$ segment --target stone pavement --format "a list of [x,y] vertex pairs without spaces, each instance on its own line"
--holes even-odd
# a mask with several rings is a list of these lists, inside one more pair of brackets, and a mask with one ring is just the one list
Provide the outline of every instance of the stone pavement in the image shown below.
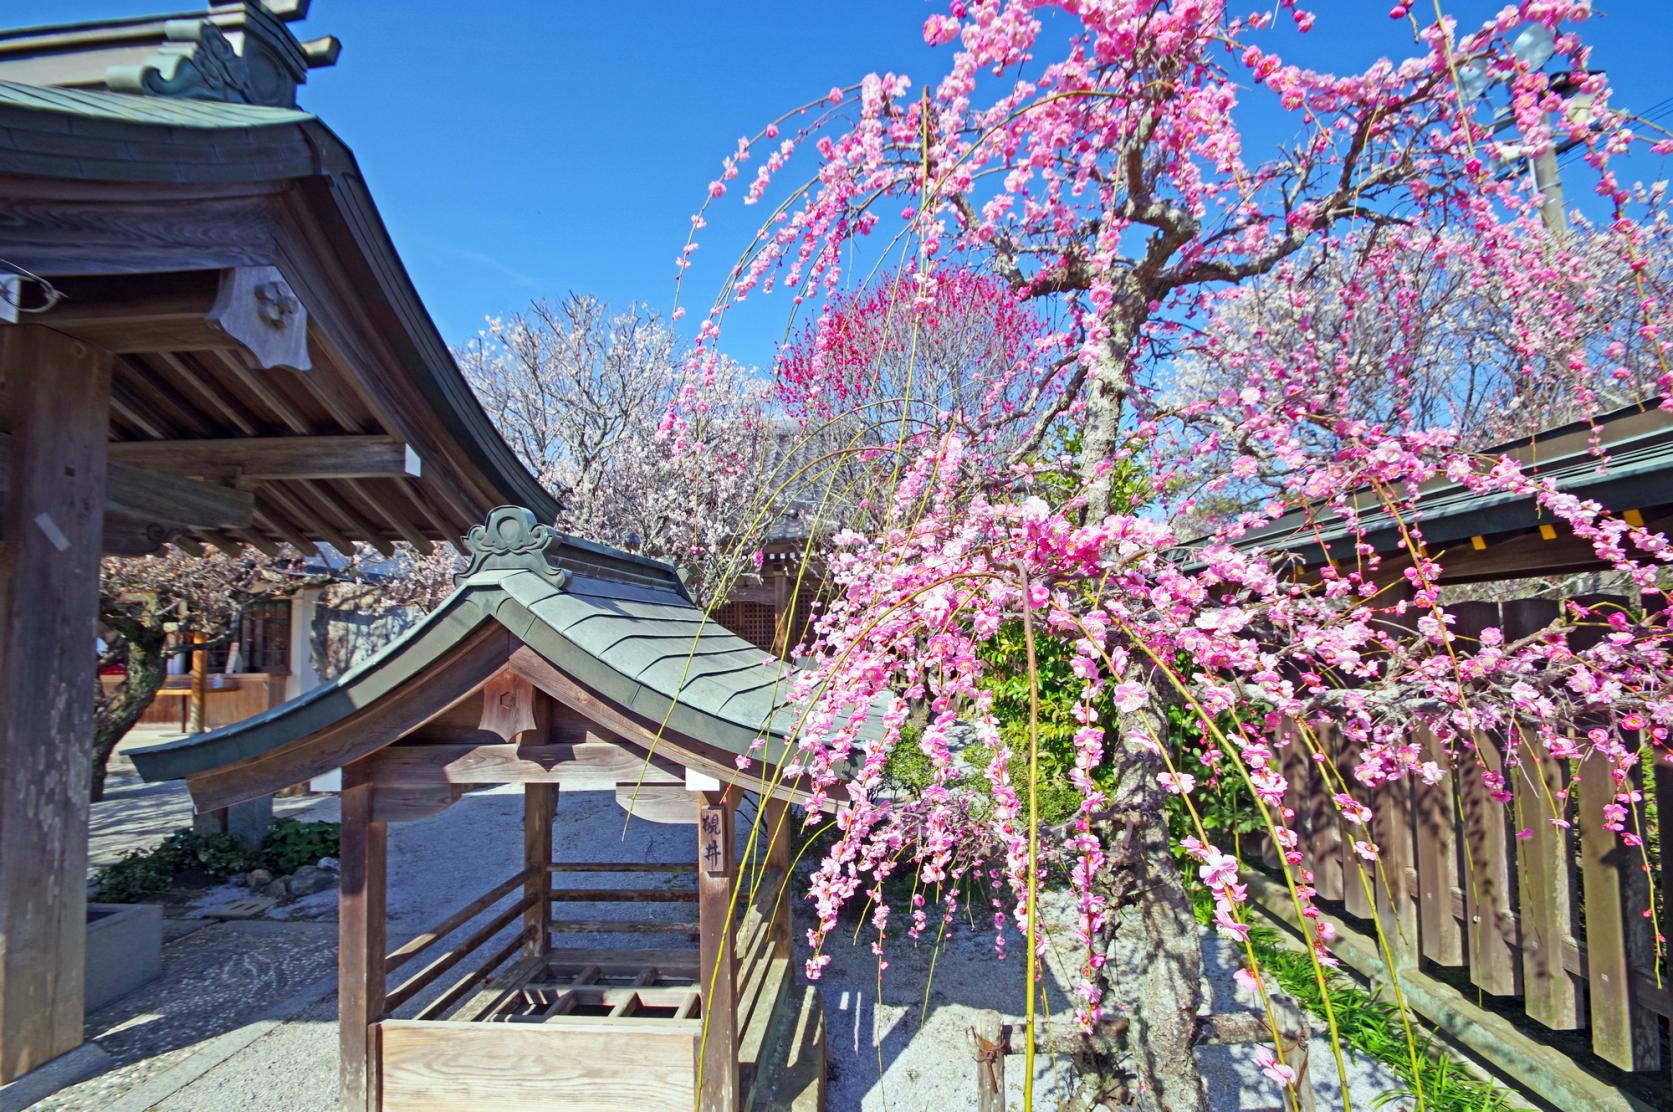
[[[44,1112],[99,1109],[114,1112],[139,1112],[157,1106],[212,1067],[218,1043],[222,1059],[242,1051],[251,1039],[314,1000],[326,1000],[325,1021],[334,1019],[336,940],[335,923],[246,921],[166,920],[162,976],[87,1017],[86,1034],[110,1055],[110,1068],[35,1105]],[[328,1040],[335,1047],[334,1022]]]

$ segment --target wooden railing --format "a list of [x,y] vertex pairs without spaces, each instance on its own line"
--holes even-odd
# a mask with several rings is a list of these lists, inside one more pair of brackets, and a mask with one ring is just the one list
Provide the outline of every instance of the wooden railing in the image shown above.
[[[526,893],[484,922],[466,937],[444,949],[422,967],[385,992],[382,1012],[392,1014],[467,958],[478,953],[537,902],[537,895]],[[525,868],[447,917],[433,928],[418,935],[385,956],[384,973],[388,975],[447,938],[525,884],[532,873]],[[413,1018],[424,1020],[445,1018],[451,1009],[473,991],[479,988],[529,940],[526,929],[510,936],[419,1010]]]
[[[1591,757],[1576,770],[1523,746],[1513,767],[1507,765],[1504,737],[1480,735],[1475,750],[1449,760],[1432,736],[1422,730],[1411,739],[1446,772],[1433,784],[1403,780],[1368,790],[1353,777],[1356,749],[1328,729],[1296,728],[1283,760],[1296,832],[1322,906],[1360,934],[1360,951],[1386,963],[1384,943],[1409,978],[1448,969],[1423,985],[1454,996],[1458,1007],[1436,1006],[1430,1019],[1465,1041],[1480,1040],[1489,1057],[1512,1042],[1473,1030],[1487,1012],[1521,1011],[1538,1025],[1522,1031],[1583,1032],[1595,1057],[1668,1094],[1667,1025],[1673,1018],[1673,997],[1654,931],[1667,931],[1667,898],[1673,894],[1673,869],[1660,823],[1673,807],[1673,769],[1656,761],[1637,785],[1646,797],[1627,824],[1645,837],[1644,847],[1631,847],[1604,826],[1603,808],[1616,794],[1608,761]],[[1502,628],[1508,642],[1543,628],[1560,615],[1554,600],[1449,606],[1462,650],[1488,625]],[[1369,828],[1345,821],[1332,799],[1345,778],[1352,794],[1374,810]],[[1289,919],[1289,897],[1283,886],[1268,880],[1255,885],[1256,900]],[[1368,863],[1354,847],[1354,841],[1377,843],[1380,860]],[[1509,800],[1492,788],[1483,772],[1504,774]],[[1270,844],[1262,854],[1269,868],[1280,862]],[[1468,993],[1444,987],[1448,980],[1473,986]],[[1516,1078],[1538,1093],[1542,1078]],[[1650,917],[1652,886],[1657,892],[1654,923]],[[1573,825],[1553,825],[1554,814]],[[1321,769],[1318,753],[1335,771]]]

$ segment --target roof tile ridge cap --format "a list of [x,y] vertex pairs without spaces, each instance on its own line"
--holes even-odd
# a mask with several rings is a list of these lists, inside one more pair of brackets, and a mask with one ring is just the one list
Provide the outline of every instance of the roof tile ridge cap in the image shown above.
[[604,556],[665,573],[670,578],[677,581],[678,573],[674,565],[648,556],[587,539],[578,535],[554,529],[560,545],[576,549],[581,552]]

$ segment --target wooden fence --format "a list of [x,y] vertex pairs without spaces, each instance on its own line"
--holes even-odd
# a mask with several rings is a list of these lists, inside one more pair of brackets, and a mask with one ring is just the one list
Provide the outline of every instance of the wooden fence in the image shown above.
[[[1416,739],[1448,773],[1432,785],[1402,780],[1367,792],[1353,778],[1354,746],[1328,731],[1314,731],[1283,751],[1301,848],[1323,906],[1361,933],[1361,951],[1381,952],[1369,921],[1379,923],[1398,970],[1454,970],[1437,981],[1467,981],[1474,991],[1451,990],[1461,1003],[1487,1002],[1523,1013],[1538,1026],[1524,1025],[1524,1033],[1579,1033],[1598,1060],[1641,1077],[1628,1088],[1660,1094],[1651,1106],[1673,1107],[1673,1085],[1669,1084],[1668,1024],[1673,1018],[1673,992],[1654,940],[1657,926],[1667,935],[1667,900],[1673,893],[1673,867],[1657,820],[1673,807],[1673,769],[1653,760],[1638,770],[1645,801],[1626,822],[1645,836],[1644,848],[1629,847],[1603,825],[1602,809],[1615,793],[1608,762],[1595,758],[1576,770],[1522,746],[1519,767],[1506,772],[1509,802],[1495,796],[1481,770],[1505,771],[1505,738],[1484,735],[1477,740],[1478,768],[1453,768],[1426,732]],[[1449,606],[1464,652],[1484,627],[1499,626],[1509,642],[1537,631],[1559,617],[1559,605],[1550,599]],[[1370,829],[1343,820],[1331,798],[1343,784],[1374,808]],[[1571,1035],[1555,1039],[1580,1064],[1603,1074]],[[1373,840],[1380,849],[1381,870],[1361,860],[1353,841]],[[1482,1009],[1464,1008],[1439,1025],[1473,1023]],[[1316,746],[1338,771],[1322,770],[1311,755]],[[1552,825],[1553,805],[1574,825],[1567,829]],[[1654,923],[1649,916],[1652,885],[1657,891]],[[1539,1078],[1517,1078],[1537,1094]],[[1288,895],[1266,884],[1281,904]],[[1278,864],[1269,845],[1266,864]]]

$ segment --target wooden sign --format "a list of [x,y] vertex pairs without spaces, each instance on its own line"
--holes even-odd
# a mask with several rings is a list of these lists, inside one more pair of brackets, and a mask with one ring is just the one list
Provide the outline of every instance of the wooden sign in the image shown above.
[[725,835],[725,808],[721,806],[704,805],[699,814],[699,863],[705,875],[713,877],[724,876],[728,871],[728,848]]

